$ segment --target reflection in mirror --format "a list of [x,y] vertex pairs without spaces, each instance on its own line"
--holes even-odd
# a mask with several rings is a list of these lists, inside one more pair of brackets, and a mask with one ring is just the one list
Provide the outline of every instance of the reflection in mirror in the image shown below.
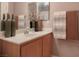
[[[49,9],[48,6],[49,8],[49,3],[47,2],[32,2],[28,4],[29,10],[29,14],[30,24],[30,28],[35,29],[35,31],[42,30],[43,26],[42,23],[44,20],[48,20],[49,13]],[[37,24],[37,25],[36,26],[36,24]],[[38,29],[37,30],[37,28],[38,28]]]
[[26,27],[26,16],[24,15],[19,15],[15,17],[16,21],[16,33],[23,33],[25,31]]
[[49,3],[47,2],[39,2],[41,3],[37,3],[38,7],[38,11],[40,19],[44,20],[48,20],[49,18],[48,19],[49,13]]
[[24,29],[26,24],[25,16],[23,15],[18,15],[16,18],[17,25],[17,29]]
[[[38,20],[39,17],[41,20],[48,20],[49,18],[49,7],[48,9],[49,5],[49,2],[36,2],[38,3],[33,2],[35,3],[29,3],[28,7],[29,5],[29,18],[30,20],[35,18],[35,16]],[[37,19],[35,19],[35,20],[36,20]]]
[[39,3],[38,4],[39,9],[40,13],[42,11],[48,11],[48,9],[49,3],[47,2],[41,2]]
[[35,2],[30,3],[28,4],[29,12],[29,19],[32,20],[36,20],[37,16],[37,6]]

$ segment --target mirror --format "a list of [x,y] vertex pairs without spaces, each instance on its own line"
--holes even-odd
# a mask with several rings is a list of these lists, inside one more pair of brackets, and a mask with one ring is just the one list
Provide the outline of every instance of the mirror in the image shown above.
[[41,3],[37,3],[38,7],[38,11],[40,19],[45,20],[49,20],[49,3],[47,2],[39,2]]
[[38,19],[39,18],[44,21],[47,20],[49,20],[49,2],[36,2],[38,3],[32,2],[34,3],[29,3],[28,7],[29,5],[29,16],[30,20],[33,19]]

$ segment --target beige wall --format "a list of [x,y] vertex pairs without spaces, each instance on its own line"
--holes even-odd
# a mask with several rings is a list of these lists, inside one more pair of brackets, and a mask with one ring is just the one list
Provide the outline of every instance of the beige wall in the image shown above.
[[28,3],[24,2],[17,2],[19,3],[15,2],[14,5],[14,11],[15,15],[25,15],[26,17],[26,26],[29,26],[29,22],[28,15]]
[[6,2],[2,2],[1,5],[1,14],[9,12],[8,11],[8,3]]
[[79,10],[79,2],[52,2],[51,1],[50,6],[53,11],[64,11],[75,10]]
[[[79,3],[77,2],[73,2],[69,3],[65,2],[51,2],[50,5],[50,20],[48,21],[43,21],[43,24],[45,28],[50,27],[52,27],[53,13],[55,11],[66,11],[75,10],[79,10]],[[20,3],[12,3],[14,4],[10,3],[9,5],[10,11],[11,13],[12,8],[14,8],[14,10],[13,10],[16,15],[21,14],[25,14],[27,17],[27,26],[29,26],[28,23],[29,22],[28,17],[28,3],[24,2],[23,3],[19,2]],[[13,4],[13,7],[12,6]]]
[[56,11],[68,11],[75,10],[79,10],[79,3],[77,2],[70,2],[72,3],[68,2],[51,2],[50,5],[50,23],[51,23],[50,27],[52,27],[52,24],[53,20],[52,22],[53,18],[53,12]]
[[24,2],[15,2],[14,5],[14,12],[16,15],[23,14],[27,15],[28,13],[28,3]]
[[12,2],[11,1],[8,5],[8,12],[10,13],[14,13],[14,3]]
[[14,7],[12,2],[8,3],[9,2],[1,2],[1,13],[13,13],[14,11]]

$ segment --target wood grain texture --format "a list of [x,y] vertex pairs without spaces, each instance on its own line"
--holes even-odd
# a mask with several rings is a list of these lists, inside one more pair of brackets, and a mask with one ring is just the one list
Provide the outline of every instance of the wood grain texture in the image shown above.
[[0,56],[2,56],[2,42],[4,41],[0,40]]
[[3,47],[2,51],[2,55],[8,57],[16,57],[20,56],[20,46],[6,41],[3,41],[2,46]]
[[53,46],[53,38],[52,34],[48,34],[50,35],[47,35],[42,38],[43,42],[43,55],[44,57],[48,57],[52,55],[53,55],[53,48],[52,50]]
[[42,56],[42,40],[40,39],[37,40],[32,42],[23,46],[22,45],[21,52],[21,56],[24,57],[22,56],[31,57],[38,57]]

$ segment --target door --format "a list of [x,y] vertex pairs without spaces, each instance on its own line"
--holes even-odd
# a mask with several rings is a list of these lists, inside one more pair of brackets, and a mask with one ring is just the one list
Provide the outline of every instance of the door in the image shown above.
[[78,38],[77,33],[78,35],[77,30],[77,24],[78,18],[77,11],[69,11],[69,13],[68,11],[66,15],[67,19],[67,23],[66,21],[67,27],[66,26],[67,30],[67,34],[66,32],[67,36],[67,40],[74,40],[78,39],[77,36]]

